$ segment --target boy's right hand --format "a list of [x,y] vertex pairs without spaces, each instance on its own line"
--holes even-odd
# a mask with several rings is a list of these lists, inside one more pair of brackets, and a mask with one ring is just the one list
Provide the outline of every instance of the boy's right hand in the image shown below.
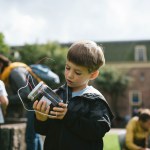
[[36,100],[33,105],[33,109],[37,111],[35,111],[36,117],[36,119],[41,121],[45,121],[49,118],[48,117],[47,115],[48,115],[50,110],[50,106],[47,106],[47,102],[45,101],[39,100],[41,101]]

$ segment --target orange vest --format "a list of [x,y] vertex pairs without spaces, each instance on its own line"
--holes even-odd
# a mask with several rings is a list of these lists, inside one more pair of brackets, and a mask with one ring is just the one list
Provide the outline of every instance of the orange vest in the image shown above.
[[32,69],[27,65],[23,63],[19,62],[13,62],[15,63],[11,63],[8,67],[5,68],[0,76],[0,78],[7,86],[9,82],[9,76],[11,72],[14,68],[20,67],[24,67],[36,80],[37,78],[38,83],[39,82],[42,80],[34,73],[33,73]]

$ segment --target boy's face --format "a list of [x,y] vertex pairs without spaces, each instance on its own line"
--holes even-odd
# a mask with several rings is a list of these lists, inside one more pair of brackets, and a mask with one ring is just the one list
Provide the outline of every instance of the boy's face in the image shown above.
[[67,60],[66,62],[65,71],[65,78],[68,86],[71,87],[73,92],[75,91],[79,91],[83,89],[87,86],[90,79],[91,79],[91,74],[93,73],[89,73],[87,68],[82,66],[77,65]]

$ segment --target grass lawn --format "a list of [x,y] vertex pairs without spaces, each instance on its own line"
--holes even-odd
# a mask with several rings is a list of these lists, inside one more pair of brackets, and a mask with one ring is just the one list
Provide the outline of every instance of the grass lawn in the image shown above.
[[106,134],[104,137],[104,150],[120,150],[119,143],[118,135],[116,134]]

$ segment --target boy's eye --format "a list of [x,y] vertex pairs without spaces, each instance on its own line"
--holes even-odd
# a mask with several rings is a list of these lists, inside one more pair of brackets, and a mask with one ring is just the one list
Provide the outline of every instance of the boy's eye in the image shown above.
[[69,70],[70,68],[71,67],[67,67],[66,65],[65,69]]
[[76,73],[77,75],[81,75],[81,73],[77,72]]

